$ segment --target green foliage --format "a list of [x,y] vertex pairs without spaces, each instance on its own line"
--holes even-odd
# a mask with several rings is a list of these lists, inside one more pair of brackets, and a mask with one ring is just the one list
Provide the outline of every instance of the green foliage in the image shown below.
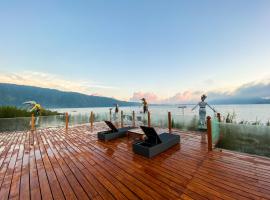
[[270,157],[270,133],[269,135],[270,130],[268,126],[256,126],[249,124],[231,124],[221,123],[220,126],[221,139],[217,145],[217,147],[225,149],[237,151],[246,153],[253,154]]
[[198,120],[196,116],[191,117],[193,118],[182,117],[184,118],[177,117],[173,117],[172,120],[172,128],[183,130],[187,130],[194,131],[198,129]]
[[173,118],[172,121],[172,128],[175,128],[175,123]]
[[233,123],[235,121],[236,117],[236,113],[234,111],[231,115],[231,113],[227,113],[227,115],[225,121],[227,123]]
[[[0,118],[7,118],[24,117],[31,117],[32,113],[33,112],[26,111],[28,110],[18,108],[14,106],[1,106],[0,109]],[[57,115],[60,113],[52,111],[43,109],[41,111],[41,116],[46,116]]]
[[196,116],[194,116],[188,125],[188,130],[190,130],[194,131],[198,129],[198,120]]
[[30,117],[32,113],[27,111],[28,110],[20,109],[19,109],[14,106],[4,106],[0,107],[0,118],[6,118],[23,117]]
[[61,114],[56,111],[54,111],[43,109],[41,111],[41,116],[47,116],[58,115]]
[[257,117],[255,121],[251,121],[243,120],[239,122],[236,121],[236,113],[234,112],[232,113],[227,113],[226,117],[225,118],[224,116],[222,121],[224,121],[226,123],[236,124],[247,125],[259,125],[264,126],[262,125],[270,126],[270,122],[269,120],[265,123],[260,120],[257,119]]

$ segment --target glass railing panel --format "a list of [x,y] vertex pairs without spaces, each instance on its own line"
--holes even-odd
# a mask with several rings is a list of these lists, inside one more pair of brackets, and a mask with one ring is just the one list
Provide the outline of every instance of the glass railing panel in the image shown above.
[[69,125],[72,126],[77,125],[90,123],[90,115],[88,114],[77,114],[75,115],[70,115],[69,118]]
[[219,141],[217,145],[217,147],[246,153],[253,154],[270,157],[270,126],[252,125],[237,124],[227,123],[220,123],[220,134],[221,139]]
[[123,111],[123,125],[126,126],[133,126],[133,116],[132,112],[128,111],[124,112],[126,111]]
[[198,128],[199,120],[197,115],[186,115],[176,114],[172,113],[172,128],[178,129],[186,131],[194,131],[198,130]]
[[109,121],[110,120],[110,116],[109,112],[100,112],[98,113],[94,113],[94,122],[99,122],[107,120]]
[[147,126],[148,122],[148,114],[146,113],[139,112],[135,112],[135,123],[136,127],[145,126]]
[[217,117],[213,116],[211,119],[211,123],[212,137],[212,142],[215,146],[218,143],[221,137],[220,136],[220,122],[219,122]]
[[17,131],[30,130],[31,128],[31,117],[20,117],[16,118],[0,118],[0,132],[9,131]]
[[65,125],[66,119],[65,115],[55,115],[51,116],[44,116],[36,117],[35,120],[35,125],[36,129],[52,128],[55,127],[64,127]]
[[168,115],[164,113],[165,114],[159,113],[161,114],[157,113],[151,113],[151,126],[154,127],[164,128],[168,128]]

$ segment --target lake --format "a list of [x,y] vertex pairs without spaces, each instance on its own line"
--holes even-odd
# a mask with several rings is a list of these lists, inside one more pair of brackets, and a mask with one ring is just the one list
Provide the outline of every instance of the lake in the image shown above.
[[[268,121],[270,121],[270,104],[247,104],[243,105],[212,105],[222,116],[226,116],[229,113],[235,113],[235,120],[238,122],[242,121],[246,121],[253,122],[258,121],[265,124]],[[191,105],[187,105],[185,109],[180,108],[176,105],[150,105],[149,110],[153,117],[155,114],[160,115],[165,115],[169,110],[174,115],[178,115],[191,116],[198,115],[198,107],[194,112],[190,110],[195,106]],[[72,115],[83,114],[87,114],[92,111],[96,113],[109,113],[109,107],[101,107],[97,108],[70,108],[52,109],[61,112],[67,112]],[[142,110],[142,106],[137,106],[135,107],[120,107],[120,110],[122,110],[126,113],[130,113],[134,110],[136,113],[140,113]],[[207,108],[207,115],[213,116],[213,112],[211,109]]]

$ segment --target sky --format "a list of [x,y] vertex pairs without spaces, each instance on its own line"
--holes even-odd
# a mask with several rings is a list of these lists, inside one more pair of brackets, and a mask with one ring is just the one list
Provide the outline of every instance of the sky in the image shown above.
[[[92,0],[70,0],[22,1],[18,0],[0,1],[0,82],[28,85],[71,91],[81,92],[86,94],[112,97],[123,100],[136,101],[143,97],[147,97],[152,103],[179,103],[199,99],[202,93],[226,94],[231,95],[248,86],[252,88],[257,85],[264,86],[263,98],[270,98],[270,0],[172,0],[168,1],[152,0]],[[256,95],[257,90],[248,90],[250,94]]]

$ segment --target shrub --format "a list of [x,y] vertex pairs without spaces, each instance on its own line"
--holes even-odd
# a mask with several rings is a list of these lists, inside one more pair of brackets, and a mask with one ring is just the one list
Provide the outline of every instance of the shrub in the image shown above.
[[[30,112],[25,109],[21,109],[14,106],[1,106],[0,109],[0,118],[7,118],[24,117],[30,117],[32,114],[32,112]],[[41,117],[42,116],[59,115],[59,113],[55,111],[53,111],[42,109],[40,113],[41,113]]]

